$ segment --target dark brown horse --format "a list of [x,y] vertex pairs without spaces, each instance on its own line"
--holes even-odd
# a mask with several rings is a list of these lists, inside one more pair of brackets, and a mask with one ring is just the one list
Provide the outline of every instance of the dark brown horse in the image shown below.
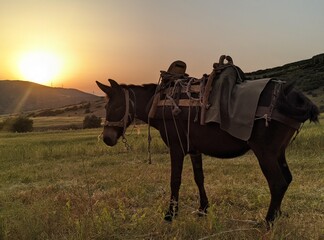
[[[220,158],[234,158],[242,155],[250,149],[255,153],[269,186],[271,194],[271,199],[266,218],[266,222],[271,222],[281,213],[280,206],[285,193],[292,180],[292,176],[286,161],[285,150],[297,130],[277,121],[272,120],[267,127],[264,120],[255,120],[250,140],[246,141],[238,139],[223,131],[217,123],[202,125],[190,119],[190,138],[187,138],[188,118],[181,118],[181,114],[174,119],[151,119],[150,124],[159,131],[163,141],[169,146],[171,161],[171,199],[169,207],[165,215],[165,220],[171,221],[173,217],[177,215],[178,207],[179,191],[184,158],[185,154],[190,154],[194,173],[194,178],[199,190],[200,200],[199,212],[207,213],[208,201],[204,186],[204,177],[202,163],[202,154]],[[126,129],[135,118],[148,122],[148,112],[157,87],[156,83],[139,86],[135,85],[120,85],[113,80],[109,80],[111,87],[97,82],[97,84],[102,91],[106,93],[108,100],[106,107],[106,118],[103,133],[103,141],[109,146],[114,146],[120,137],[124,135]],[[317,122],[319,113],[317,107],[301,93],[295,90],[289,85],[282,90],[277,105],[278,110],[282,112],[288,117],[304,122],[308,119],[313,122]],[[259,101],[267,101],[267,94],[262,94]]]

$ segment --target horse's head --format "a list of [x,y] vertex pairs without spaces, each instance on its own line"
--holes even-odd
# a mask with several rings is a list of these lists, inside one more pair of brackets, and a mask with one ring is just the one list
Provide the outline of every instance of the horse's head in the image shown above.
[[[130,113],[130,104],[133,103],[129,96],[129,90],[119,85],[116,81],[109,79],[110,86],[105,85],[97,81],[96,82],[98,86],[102,91],[106,93],[107,99],[107,103],[105,106],[106,112],[106,116],[104,124],[103,137],[103,141],[109,146],[115,146],[118,140],[122,135],[124,137],[125,132],[127,127],[129,126],[133,119],[134,115]],[[132,112],[134,112],[134,104],[132,104]]]

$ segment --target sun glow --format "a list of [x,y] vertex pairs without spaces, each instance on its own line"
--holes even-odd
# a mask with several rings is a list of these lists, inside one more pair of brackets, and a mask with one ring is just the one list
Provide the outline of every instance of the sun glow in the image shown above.
[[31,52],[24,54],[21,58],[19,62],[19,68],[23,78],[26,80],[32,81],[39,84],[50,85],[51,81],[53,81],[55,77],[59,76],[62,66],[62,62],[60,58],[54,53],[48,52],[34,51],[36,52]]

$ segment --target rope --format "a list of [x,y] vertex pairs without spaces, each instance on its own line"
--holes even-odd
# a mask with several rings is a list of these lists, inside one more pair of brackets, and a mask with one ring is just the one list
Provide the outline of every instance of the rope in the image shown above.
[[97,138],[98,142],[99,143],[103,135],[103,130],[98,136]]
[[269,125],[269,123],[268,122],[272,119],[267,115],[269,114],[265,114],[261,117],[258,117],[254,119],[256,120],[265,119],[265,126],[268,127]]
[[187,128],[187,152],[189,152],[190,148],[190,128],[191,112],[191,102],[189,99],[189,106],[188,113]]
[[300,127],[301,128],[297,129],[295,134],[293,138],[290,142],[289,145],[293,143],[300,132],[304,125],[304,122],[303,122]]
[[[148,163],[150,164],[152,163],[151,156],[151,142],[152,140],[150,128],[151,127],[150,120],[150,114],[148,114]],[[161,83],[162,76],[160,76],[158,82],[157,86],[155,90],[155,92],[153,96],[154,99],[154,95],[155,97],[158,91],[158,86],[160,86],[160,81]],[[152,103],[153,105],[153,102]]]
[[151,140],[152,142],[150,127],[150,118],[148,118],[148,163],[150,164],[152,163],[151,156]]
[[[205,86],[205,80],[208,75],[204,75],[201,79],[192,78],[194,77],[188,78],[183,78],[183,75],[178,77],[182,77],[173,81],[166,81],[161,83],[163,76],[161,75],[159,79],[157,87],[154,94],[155,97],[160,89],[169,89],[169,91],[165,92],[164,99],[159,101],[164,101],[162,105],[162,117],[164,130],[166,137],[166,142],[170,151],[170,143],[168,130],[166,122],[165,109],[166,111],[166,100],[170,101],[173,107],[172,112],[172,117],[179,142],[181,148],[184,155],[186,154],[186,152],[182,142],[179,129],[178,124],[175,118],[175,116],[181,112],[181,110],[178,105],[175,98],[176,94],[181,94],[181,91],[177,91],[180,89],[185,89],[185,92],[188,97],[189,103],[188,121],[187,125],[187,129],[183,129],[186,135],[187,145],[187,152],[190,148],[190,126],[192,106],[192,100],[203,102],[203,89]],[[151,164],[151,142],[152,140],[150,128],[151,123],[150,121],[150,117],[148,117],[148,160]],[[198,97],[196,98],[191,95],[191,86],[195,81],[199,81],[201,88]],[[199,110],[196,109],[195,123],[198,121]],[[170,85],[173,84],[173,86]]]
[[180,134],[178,128],[178,124],[177,126],[176,120],[173,114],[172,115],[172,116],[176,130],[177,135],[180,145],[181,148],[184,155],[186,155],[184,149],[181,139]]
[[127,151],[130,151],[131,150],[131,146],[129,145],[125,136],[124,134],[122,137],[122,141]]
[[[170,86],[171,82],[166,83],[165,88],[170,88],[169,94],[167,92],[165,95],[163,107],[162,120],[163,120],[164,130],[166,135],[166,139],[168,147],[170,148],[169,138],[168,131],[166,124],[165,113],[165,103],[167,99],[172,103],[173,108],[172,113],[172,117],[176,131],[180,146],[184,155],[186,153],[185,149],[181,140],[180,133],[177,121],[176,122],[175,116],[181,112],[181,110],[177,104],[175,98],[178,88],[182,89],[186,89],[185,92],[188,97],[189,103],[188,121],[187,126],[186,134],[187,146],[187,152],[190,148],[190,131],[191,109],[191,100],[198,100],[202,101],[202,92],[199,93],[199,97],[197,98],[192,97],[190,89],[193,82],[197,80],[196,78],[188,78],[186,79],[178,79],[172,82],[175,84],[171,87]],[[148,149],[149,155],[150,160],[150,151],[151,143],[150,130],[149,126],[149,151]],[[201,81],[202,82],[206,76],[203,76],[203,79],[200,79],[200,85],[202,85]],[[198,114],[196,114],[195,121],[198,121]],[[161,77],[160,76],[159,83],[160,84]],[[150,126],[150,122],[148,120],[149,124]]]
[[168,133],[166,125],[165,116],[165,105],[163,105],[163,112],[162,117],[164,126],[164,130],[166,134],[167,145],[170,150],[170,146]]

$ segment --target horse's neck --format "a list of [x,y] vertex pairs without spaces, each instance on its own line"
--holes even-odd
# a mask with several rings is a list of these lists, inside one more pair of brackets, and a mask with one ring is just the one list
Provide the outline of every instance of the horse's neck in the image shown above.
[[134,102],[136,110],[136,117],[142,121],[146,123],[148,122],[148,114],[149,106],[148,106],[151,102],[152,97],[154,96],[156,85],[151,84],[153,85],[136,86],[136,85],[128,87],[134,92],[135,96],[135,100]]

